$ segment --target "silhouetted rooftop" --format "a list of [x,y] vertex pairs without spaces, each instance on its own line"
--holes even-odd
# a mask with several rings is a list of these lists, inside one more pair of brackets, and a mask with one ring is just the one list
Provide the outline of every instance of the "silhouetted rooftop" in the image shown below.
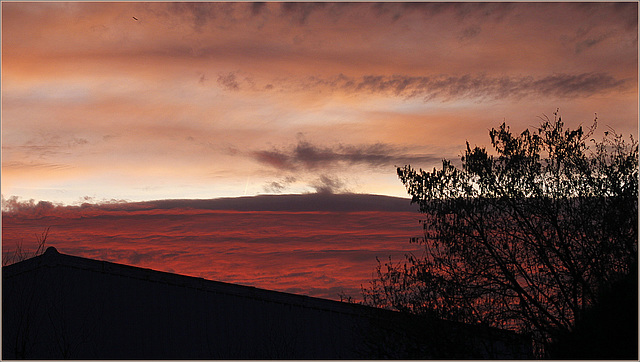
[[531,356],[530,344],[526,338],[511,332],[487,327],[430,319],[359,305],[209,280],[109,262],[62,254],[52,246],[41,255],[3,268],[3,358],[59,359],[64,358],[89,359],[265,359],[269,358],[284,359],[471,358],[519,358]]
[[111,262],[79,257],[60,253],[56,248],[51,246],[41,255],[12,265],[11,269],[4,270],[7,276],[20,273],[35,267],[44,266],[50,267],[60,265],[73,268],[121,276],[129,278],[208,291],[224,294],[272,302],[281,303],[323,310],[331,310],[342,313],[353,313],[358,309],[369,307],[302,295],[288,293],[229,283],[209,280],[202,278],[183,275]]

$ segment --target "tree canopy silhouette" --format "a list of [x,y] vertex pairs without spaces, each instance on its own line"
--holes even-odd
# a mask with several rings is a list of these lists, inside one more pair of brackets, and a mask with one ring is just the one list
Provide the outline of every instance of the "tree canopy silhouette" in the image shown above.
[[607,286],[636,271],[638,223],[638,143],[632,138],[629,143],[612,130],[605,132],[601,142],[592,139],[598,120],[586,131],[581,127],[574,130],[566,129],[556,111],[552,120],[545,116],[537,129],[514,134],[505,123],[489,132],[493,150],[467,146],[459,169],[444,159],[441,169],[430,171],[416,170],[409,166],[398,168],[397,173],[423,214],[424,236],[411,240],[425,246],[423,256],[407,255],[405,262],[378,263],[377,276],[363,291],[364,304],[470,323],[479,323],[532,334],[540,353],[560,335],[566,335],[598,300]]

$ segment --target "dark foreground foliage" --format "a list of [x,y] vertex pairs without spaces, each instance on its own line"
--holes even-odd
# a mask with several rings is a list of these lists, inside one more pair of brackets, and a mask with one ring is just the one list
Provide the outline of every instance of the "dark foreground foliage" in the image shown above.
[[[532,334],[540,357],[549,355],[549,345],[576,331],[597,313],[611,286],[637,270],[638,200],[638,143],[632,139],[628,142],[612,131],[605,132],[601,143],[592,139],[598,120],[586,131],[565,129],[560,117],[555,113],[554,121],[546,118],[536,130],[513,134],[506,124],[490,131],[492,153],[481,147],[471,148],[468,144],[459,169],[444,159],[442,168],[431,171],[416,170],[409,166],[398,168],[398,175],[423,214],[424,237],[411,241],[424,244],[424,256],[409,255],[403,263],[390,262],[378,266],[378,276],[363,292],[365,304],[468,323],[477,323]],[[636,284],[631,294],[638,292]]]
[[559,335],[556,340],[549,348],[548,355],[553,359],[594,359],[598,360],[613,359],[638,360],[638,274],[636,269],[630,274],[614,284],[603,293],[598,303],[586,311],[582,318],[577,321],[572,332]]

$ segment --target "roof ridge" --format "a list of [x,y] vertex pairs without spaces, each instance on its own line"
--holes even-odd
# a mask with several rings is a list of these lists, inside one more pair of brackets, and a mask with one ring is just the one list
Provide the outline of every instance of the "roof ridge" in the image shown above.
[[[306,308],[324,310],[353,315],[361,315],[365,313],[374,313],[379,317],[385,316],[402,315],[401,312],[377,308],[360,304],[354,304],[340,301],[278,291],[238,284],[206,279],[198,277],[168,272],[113,262],[77,256],[61,253],[54,247],[50,246],[40,255],[2,268],[3,279],[12,277],[44,267],[52,268],[59,266],[78,269],[92,272],[110,274],[149,282],[160,283],[227,295],[259,300],[267,302],[288,304]],[[509,335],[517,336],[517,333],[499,328],[444,320],[439,321],[452,325],[466,326],[470,328],[479,328]]]
[[163,271],[131,265],[61,253],[54,247],[50,246],[41,255],[4,267],[3,274],[7,277],[43,267],[51,267],[62,266],[95,272],[116,275],[152,282],[161,283],[203,290],[253,299],[259,299],[279,303],[286,303],[314,309],[329,309],[346,313],[359,313],[372,307],[341,302],[334,300],[284,292],[245,285],[206,279],[205,278]]

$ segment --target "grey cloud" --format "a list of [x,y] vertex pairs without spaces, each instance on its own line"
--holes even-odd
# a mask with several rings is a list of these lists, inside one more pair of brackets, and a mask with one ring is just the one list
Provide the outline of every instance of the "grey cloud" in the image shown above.
[[606,42],[613,44],[617,47],[633,46],[637,46],[638,22],[638,2],[629,2],[625,3],[619,2],[600,2],[598,3],[586,3],[564,4],[573,7],[570,11],[578,11],[588,16],[588,22],[576,30],[575,36],[570,39],[568,45],[565,39],[565,45],[575,47],[575,53],[579,54],[599,44]]
[[323,87],[348,92],[357,92],[386,94],[409,98],[421,97],[427,100],[440,99],[447,100],[455,98],[476,98],[483,99],[520,98],[531,95],[558,97],[568,97],[587,96],[622,89],[628,86],[629,82],[625,79],[618,79],[607,73],[582,73],[580,74],[555,74],[541,78],[504,76],[500,77],[492,77],[484,75],[473,75],[469,74],[458,76],[437,75],[433,76],[417,76],[395,75],[390,76],[374,75],[363,76],[359,78],[349,77],[342,74],[332,78],[326,78],[310,77],[301,83],[301,88],[309,90]]
[[604,34],[600,34],[585,39],[578,42],[575,47],[575,54],[579,54],[588,49],[602,42],[607,39],[612,37],[613,33],[608,33]]
[[372,9],[377,16],[380,16],[391,15],[393,21],[398,20],[401,16],[401,12],[396,9],[391,8],[391,4],[382,2],[376,2],[372,4]]
[[33,198],[27,201],[22,201],[16,196],[12,196],[7,199],[6,200],[2,194],[2,212],[13,213],[27,213],[32,214],[36,216],[41,216],[57,208],[62,207],[62,204],[49,202],[50,201],[38,201],[37,204]]
[[380,143],[365,145],[339,145],[331,147],[318,146],[303,140],[299,140],[297,145],[285,150],[277,149],[256,151],[251,154],[253,158],[260,162],[282,170],[296,170],[300,168],[312,170],[344,164],[350,165],[363,164],[375,167],[390,166],[396,164],[435,162],[441,160],[431,155],[423,155],[405,154],[401,150],[389,145]]
[[230,73],[223,74],[219,74],[218,77],[217,82],[226,89],[236,91],[240,89],[240,86],[236,77],[235,73],[230,72]]
[[582,41],[576,45],[576,53],[580,53],[585,49],[589,48],[599,43],[606,38],[603,36],[601,36],[597,38],[592,38]]
[[572,14],[583,14],[592,15],[597,18],[609,21],[613,19],[632,29],[637,25],[638,18],[637,13],[637,2],[608,2],[536,2],[525,3],[511,2],[442,2],[438,3],[422,2],[415,2],[398,4],[406,13],[421,12],[427,20],[437,16],[449,16],[458,21],[463,22],[472,20],[487,23],[496,23],[508,19],[515,22],[521,21],[522,17],[535,12],[551,12],[566,14],[566,20],[570,23]]
[[301,24],[305,24],[308,18],[312,12],[325,8],[326,3],[311,2],[307,3],[293,2],[283,2],[281,5],[283,15],[290,17]]
[[[328,195],[333,194],[342,194],[351,192],[347,185],[347,183],[335,175],[322,174],[313,179],[306,178],[305,183],[318,194]],[[269,182],[262,187],[265,192],[276,194],[281,194],[286,191],[293,182],[298,181],[293,177],[286,177],[286,178],[276,181]]]
[[253,15],[259,15],[264,7],[265,6],[265,2],[255,2],[251,3],[251,11]]
[[[248,13],[254,16],[263,15],[267,9],[278,11],[282,17],[289,18],[292,22],[301,25],[306,25],[311,17],[316,13],[322,13],[322,16],[329,16],[335,20],[341,17],[349,10],[359,13],[371,11],[381,17],[390,17],[394,22],[408,14],[420,13],[427,19],[442,15],[449,15],[458,20],[465,20],[470,18],[483,20],[500,21],[504,15],[512,11],[513,5],[506,3],[493,4],[489,3],[360,3],[291,2],[273,3],[255,2],[246,4]],[[190,2],[178,3],[170,3],[167,10],[168,16],[180,16],[193,23],[193,28],[197,31],[201,31],[208,23],[222,19],[233,22],[238,20],[241,10],[245,8],[245,4],[228,3]]]
[[[61,155],[69,155],[77,149],[90,144],[88,140],[84,138],[72,137],[63,137],[55,135],[42,135],[33,138],[25,142],[21,145],[3,145],[2,149],[5,154],[10,154],[16,151],[20,153],[22,160],[15,162],[17,164],[27,165],[26,159],[32,159],[36,158],[42,160]],[[11,163],[11,161],[7,161],[2,163],[5,165]],[[11,158],[9,155],[5,159]]]
[[296,182],[296,178],[291,176],[288,176],[278,181],[274,181],[269,183],[262,187],[265,192],[274,193],[281,193],[286,190],[289,186],[291,184],[295,182]]
[[321,175],[311,186],[315,189],[316,193],[321,194],[332,194],[344,192],[349,192],[345,187],[345,183],[336,177],[332,177],[327,175]]
[[272,166],[278,169],[290,169],[294,168],[294,164],[290,162],[290,156],[282,152],[275,150],[271,151],[257,151],[253,153],[253,157],[258,161]]
[[464,29],[459,37],[459,39],[464,41],[465,40],[471,39],[479,35],[481,31],[481,30],[480,26],[475,25],[477,26],[471,26]]
[[210,18],[215,19],[215,13],[210,5],[206,3],[189,3],[184,5],[190,6],[192,13],[194,17],[194,24],[197,30],[199,29],[207,23]]
[[287,186],[279,182],[274,181],[263,187],[264,191],[274,193],[282,193],[282,192],[286,187]]
[[27,162],[23,161],[8,161],[3,163],[3,168],[11,169],[32,170],[42,169],[43,170],[61,170],[70,169],[73,167],[67,164],[53,163],[42,162],[30,161]]
[[86,139],[82,138],[73,138],[67,142],[67,146],[69,147],[85,145],[89,143],[90,142]]
[[[310,193],[309,194],[269,195],[250,196],[230,198],[204,199],[183,199],[131,202],[124,200],[105,200],[97,202],[89,197],[83,201],[87,201],[79,206],[64,206],[57,204],[52,205],[60,210],[74,211],[90,209],[106,211],[113,211],[134,212],[148,210],[175,210],[180,209],[203,210],[269,211],[288,211],[292,212],[315,211],[328,211],[343,212],[366,211],[413,212],[418,211],[417,205],[411,203],[409,198],[402,198],[378,195],[343,193],[324,194]],[[41,210],[50,210],[52,206],[50,202],[21,201],[17,196],[12,196],[7,199],[2,195],[2,206],[3,212],[14,212],[37,213]],[[104,217],[105,215],[97,215],[92,217]]]
[[193,29],[199,32],[212,21],[216,20],[218,18],[218,14],[222,14],[222,17],[226,19],[233,19],[234,4],[228,3],[195,2],[194,2],[174,2],[169,4],[169,16],[174,16],[176,15],[184,17],[188,20],[193,22]]
[[611,75],[604,73],[584,73],[578,75],[560,74],[556,74],[537,80],[527,82],[523,82],[523,88],[534,90],[536,93],[567,97],[592,95],[604,91],[619,89],[626,86],[627,80],[616,79]]
[[514,8],[513,4],[507,3],[499,3],[479,2],[477,3],[453,3],[451,4],[456,12],[456,16],[463,20],[470,18],[475,19],[479,18],[485,20],[501,21],[506,15],[512,12]]
[[638,2],[609,2],[605,1],[603,2],[585,2],[565,3],[564,6],[570,7],[570,11],[575,10],[591,15],[596,23],[602,21],[613,24],[621,25],[628,30],[637,32],[638,20]]
[[608,5],[613,6],[614,14],[621,19],[621,21],[625,26],[629,30],[633,30],[636,34],[638,30],[638,2],[612,2]]
[[397,19],[407,13],[419,12],[428,19],[438,16],[445,15],[451,15],[461,22],[470,18],[475,20],[479,19],[483,20],[500,21],[509,13],[513,11],[514,7],[511,3],[497,3],[443,2],[436,3],[426,2],[409,2],[396,5],[392,3],[392,7],[399,9],[394,14]]

